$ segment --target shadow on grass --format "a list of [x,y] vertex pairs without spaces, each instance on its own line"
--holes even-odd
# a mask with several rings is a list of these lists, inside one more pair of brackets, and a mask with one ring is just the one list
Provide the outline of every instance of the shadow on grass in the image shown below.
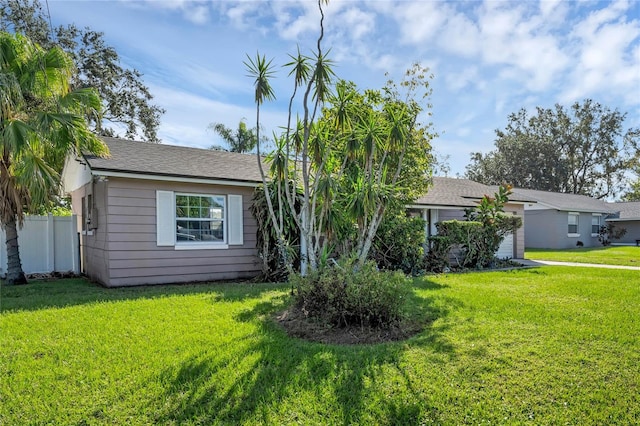
[[[214,349],[203,351],[179,365],[168,367],[160,376],[165,392],[161,397],[162,405],[154,420],[159,423],[179,424],[189,422],[197,424],[288,423],[313,423],[319,418],[328,423],[355,424],[376,421],[389,424],[419,424],[429,406],[415,398],[388,398],[383,396],[387,385],[400,386],[407,395],[414,396],[412,378],[408,376],[402,366],[405,361],[402,356],[408,348],[418,346],[442,363],[455,356],[454,347],[443,338],[444,327],[433,328],[434,321],[449,314],[449,309],[443,306],[443,297],[433,294],[445,286],[426,280],[416,280],[412,298],[409,302],[409,315],[416,320],[424,321],[425,327],[422,332],[407,341],[369,345],[333,345],[310,342],[287,336],[285,332],[272,317],[290,301],[287,295],[276,295],[236,315],[234,319],[240,322],[252,322],[257,325],[258,331],[234,343],[232,352]],[[398,371],[397,377],[402,383],[385,384],[389,368]],[[224,300],[235,299],[235,295],[226,295]],[[375,400],[375,408],[370,407]]]
[[72,278],[55,280],[31,281],[28,285],[10,286],[0,283],[0,312],[6,312],[22,310],[30,311],[51,308],[57,308],[102,302],[109,302],[201,294],[212,294],[216,298],[240,300],[261,297],[261,293],[276,290],[280,291],[286,288],[287,284],[240,282],[228,283],[220,282],[212,283],[174,284],[110,288],[103,287],[84,278]]

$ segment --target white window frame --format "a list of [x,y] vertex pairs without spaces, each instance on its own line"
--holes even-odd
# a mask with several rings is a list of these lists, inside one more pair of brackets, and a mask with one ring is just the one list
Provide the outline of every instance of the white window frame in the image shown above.
[[[172,247],[176,250],[226,249],[230,246],[244,246],[244,208],[242,195],[226,194],[188,193],[160,190],[156,190],[156,234],[158,247]],[[223,215],[223,230],[225,238],[224,242],[193,242],[177,241],[176,195],[206,196],[207,197],[220,196],[225,198],[225,205]]]
[[[599,235],[599,230],[602,225],[602,215],[597,213],[593,213],[592,215],[591,232],[591,236],[594,237],[598,237]],[[598,218],[598,232],[594,233],[593,231],[593,227],[594,225],[593,220],[594,218]]]
[[[574,225],[575,225],[576,229],[575,233],[569,231],[569,228],[567,228],[568,233],[567,236],[570,237],[574,238],[576,237],[580,237],[579,229],[580,219],[580,213],[576,212],[568,212],[568,227]],[[575,224],[571,224],[571,218],[575,216]]]
[[[224,249],[228,248],[227,227],[227,219],[228,201],[226,195],[216,194],[186,193],[180,192],[174,192],[174,229],[177,229],[177,224],[179,220],[220,221],[222,222],[223,235],[223,241],[178,241],[176,234],[175,249],[178,250],[201,249],[205,248],[210,249]],[[221,198],[224,202],[222,214],[222,218],[218,219],[208,218],[210,219],[198,218],[181,218],[177,217],[177,208],[176,201],[179,196],[197,197]]]

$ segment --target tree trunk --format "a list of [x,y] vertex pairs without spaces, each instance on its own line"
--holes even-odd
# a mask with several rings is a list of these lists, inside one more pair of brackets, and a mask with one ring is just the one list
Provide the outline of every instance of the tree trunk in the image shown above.
[[15,218],[5,224],[6,242],[8,261],[6,283],[10,285],[27,284],[27,280],[22,268],[19,251],[18,240],[17,227]]

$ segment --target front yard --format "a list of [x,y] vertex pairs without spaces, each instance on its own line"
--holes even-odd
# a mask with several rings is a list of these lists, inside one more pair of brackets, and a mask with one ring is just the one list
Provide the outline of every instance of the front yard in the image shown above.
[[583,248],[578,248],[559,250],[526,248],[525,253],[526,258],[532,260],[542,260],[568,262],[632,266],[640,267],[640,247],[630,246],[609,246],[607,247]]
[[427,328],[407,341],[377,345],[353,346],[326,345],[289,338],[271,318],[286,305],[289,288],[286,284],[219,284],[103,289],[80,279],[0,288],[0,424],[469,424],[492,423],[569,424],[639,424],[640,420],[640,289],[637,271],[544,267],[524,270],[435,276],[415,280],[414,311],[431,320]]

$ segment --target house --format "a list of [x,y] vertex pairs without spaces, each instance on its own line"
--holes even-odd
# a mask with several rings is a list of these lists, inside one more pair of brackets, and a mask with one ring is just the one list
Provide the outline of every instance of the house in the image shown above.
[[63,173],[64,190],[71,195],[73,209],[81,236],[81,270],[92,279],[108,287],[243,278],[257,276],[260,271],[256,247],[256,223],[249,210],[254,189],[261,181],[255,155],[250,155],[158,144],[103,138],[110,151],[110,158],[100,158],[89,155],[67,159]]
[[610,205],[603,201],[582,195],[516,188],[512,190],[516,197],[533,200],[537,203],[525,205],[525,224],[524,237],[525,246],[529,248],[539,248],[560,249],[573,248],[577,246],[592,247],[600,245],[598,238],[598,230],[605,222],[606,217],[615,212]]
[[637,245],[640,238],[640,201],[634,202],[625,202],[609,203],[609,205],[616,213],[608,217],[605,221],[626,229],[625,235],[613,243],[632,244]]
[[[77,217],[80,234],[81,269],[88,277],[108,287],[249,278],[262,272],[256,246],[257,223],[249,211],[254,190],[262,182],[255,155],[249,155],[176,146],[130,141],[103,137],[110,151],[108,159],[88,155],[67,158],[63,174],[64,190],[71,195],[73,212]],[[475,207],[485,194],[493,194],[498,189],[467,180],[436,177],[429,193],[416,201],[408,210],[428,220],[427,235],[436,234],[435,223],[441,220],[463,219],[464,208]],[[524,232],[521,228],[516,234],[506,238],[498,252],[499,257],[522,258],[524,254]],[[524,205],[532,201],[512,198],[504,210],[512,214],[524,216]]]
[[[425,232],[428,236],[437,235],[437,230],[435,224],[441,221],[457,219],[464,220],[464,209],[476,207],[481,199],[486,195],[493,196],[499,188],[489,186],[470,180],[445,177],[433,177],[433,183],[427,194],[419,198],[409,207],[412,214],[421,216],[427,224]],[[524,210],[525,204],[534,204],[533,200],[513,194],[504,209],[507,213],[523,217],[523,226],[513,235],[508,235],[502,243],[497,253],[499,258],[523,258],[525,245],[524,224],[525,219]]]

